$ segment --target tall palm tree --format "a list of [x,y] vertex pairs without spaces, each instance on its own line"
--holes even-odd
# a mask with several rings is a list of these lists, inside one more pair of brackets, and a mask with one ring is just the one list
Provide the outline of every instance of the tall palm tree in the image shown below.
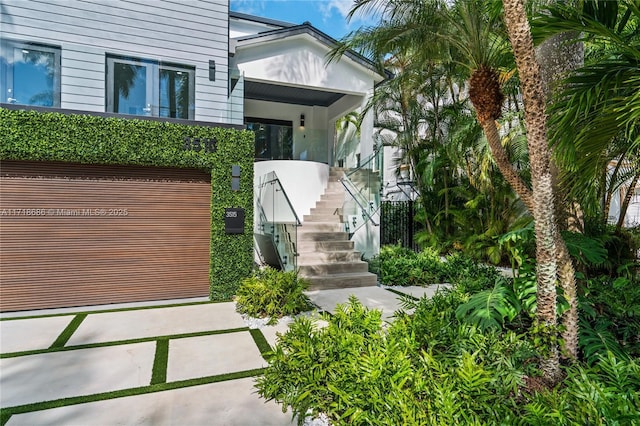
[[[532,212],[535,220],[537,275],[537,319],[553,334],[557,325],[556,309],[557,245],[557,229],[554,212],[554,197],[550,164],[550,151],[547,141],[545,96],[526,11],[522,0],[504,0],[504,17],[519,73],[525,112],[534,203]],[[548,352],[542,357],[541,368],[545,379],[551,383],[556,383],[560,378],[558,346],[551,344],[547,348]]]
[[511,59],[503,36],[505,36],[499,15],[490,9],[491,3],[476,0],[456,1],[448,14],[449,31],[444,33],[444,38],[455,47],[461,56],[460,61],[468,67],[470,73],[469,84],[469,97],[476,111],[477,118],[483,130],[497,166],[505,178],[530,211],[533,211],[533,200],[531,190],[509,158],[502,144],[502,140],[495,121],[502,116],[502,105],[505,97],[502,91],[499,67]]
[[554,97],[550,112],[550,138],[554,147],[555,157],[564,170],[563,179],[571,190],[571,195],[579,199],[588,214],[594,215],[600,213],[606,218],[608,211],[607,204],[614,189],[632,178],[633,174],[618,173],[610,174],[608,170],[612,161],[620,165],[637,165],[637,160],[640,155],[640,30],[640,4],[635,0],[618,0],[614,1],[582,0],[580,8],[557,5],[548,8],[546,13],[534,21],[536,37],[542,40],[557,34],[575,34],[572,43],[584,42],[588,46],[584,66],[578,68],[568,76],[562,88]]
[[[372,29],[357,33],[355,46],[366,46],[375,57],[383,58],[385,53],[396,53],[406,49],[417,51],[416,62],[420,59],[421,46],[430,52],[424,58],[433,60],[435,54],[442,61],[465,66],[467,70],[469,95],[497,165],[503,175],[535,218],[538,239],[539,321],[553,331],[556,324],[556,301],[555,284],[557,269],[556,253],[566,253],[555,246],[565,247],[557,231],[554,214],[547,207],[553,205],[553,192],[549,170],[549,154],[546,144],[546,124],[544,112],[544,93],[530,92],[534,82],[528,81],[523,86],[529,143],[531,163],[531,171],[536,177],[532,191],[506,153],[496,121],[501,116],[504,97],[501,77],[510,75],[509,52],[505,30],[496,3],[477,0],[464,0],[449,2],[409,0],[357,0],[354,10],[377,7],[385,15],[384,29],[377,33]],[[552,345],[551,352],[542,365],[549,381],[555,381],[558,375],[559,361],[557,347]],[[577,345],[577,321],[575,316],[569,316],[576,326],[567,328],[572,331],[567,340],[575,353]],[[575,314],[575,281],[570,281],[565,292],[571,300],[571,305]],[[524,26],[517,28],[531,39],[523,8],[520,17],[524,17]],[[531,80],[530,69],[524,70],[519,65],[518,70]],[[535,68],[533,80],[540,83],[539,69]],[[564,274],[573,277],[570,260]],[[367,40],[373,33],[378,37],[372,42]],[[532,49],[529,60],[536,62]],[[344,48],[354,46],[345,43]],[[533,48],[533,43],[524,49]],[[537,115],[532,116],[532,107]]]
[[[584,0],[573,4],[554,3],[534,21],[536,38],[547,41],[551,38],[563,37],[563,44],[571,48],[588,42],[589,53],[583,66],[576,66],[561,83],[559,90],[554,91],[550,108],[550,138],[554,148],[554,158],[564,172],[560,176],[568,198],[579,200],[583,210],[593,215],[600,206],[604,221],[608,217],[609,205],[613,191],[625,183],[630,185],[623,202],[617,226],[622,227],[625,210],[637,179],[640,155],[640,43],[640,4],[633,0],[608,1]],[[563,336],[571,356],[577,356],[577,309],[575,277],[566,246],[560,242],[558,248],[560,278],[566,296],[571,305],[563,320],[566,329]],[[609,171],[613,160],[616,164],[613,173]]]

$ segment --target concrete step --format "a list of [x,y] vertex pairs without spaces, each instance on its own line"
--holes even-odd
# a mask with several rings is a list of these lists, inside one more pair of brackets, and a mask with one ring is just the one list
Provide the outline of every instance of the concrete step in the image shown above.
[[304,276],[323,276],[335,274],[365,272],[369,271],[367,262],[361,261],[357,261],[355,262],[339,262],[312,264],[298,264],[298,272]]
[[298,228],[298,242],[307,241],[348,241],[348,234],[345,232],[325,232],[305,231],[303,227]]
[[335,223],[341,223],[341,216],[337,214],[313,214],[309,215],[303,215],[303,226],[307,224],[312,222]]
[[299,239],[297,243],[297,251],[301,256],[305,253],[312,252],[329,252],[336,251],[353,250],[354,246],[354,241],[315,241],[311,240],[305,241]]
[[353,273],[335,274],[323,276],[309,277],[305,277],[310,283],[309,290],[317,290],[343,288],[356,287],[375,286],[377,283],[377,275],[367,272],[361,273]]
[[332,192],[326,193],[325,191],[325,193],[321,195],[320,200],[328,201],[329,200],[335,200],[341,203],[343,202],[345,196],[344,192]]
[[311,265],[330,262],[356,262],[361,260],[361,252],[350,250],[337,250],[335,251],[312,251],[300,253],[297,258],[297,265]]
[[334,210],[338,208],[342,208],[344,200],[324,200],[322,199],[318,201],[317,200],[315,208],[328,209],[333,208]]
[[335,221],[323,222],[319,222],[309,221],[303,223],[301,227],[298,228],[298,232],[340,232],[344,231],[344,226],[339,222]]
[[310,209],[310,215],[308,216],[323,215],[338,215],[340,214],[342,209],[342,205],[338,206],[340,207],[333,206],[325,207],[320,207],[316,206],[316,207]]

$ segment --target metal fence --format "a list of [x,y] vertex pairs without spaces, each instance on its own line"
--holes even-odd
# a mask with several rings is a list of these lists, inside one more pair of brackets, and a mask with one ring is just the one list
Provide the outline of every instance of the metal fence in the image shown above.
[[399,244],[403,247],[418,251],[420,250],[414,239],[415,233],[423,228],[420,223],[415,222],[415,217],[417,206],[416,202],[410,201],[383,201],[381,204],[381,232],[380,241],[381,245]]

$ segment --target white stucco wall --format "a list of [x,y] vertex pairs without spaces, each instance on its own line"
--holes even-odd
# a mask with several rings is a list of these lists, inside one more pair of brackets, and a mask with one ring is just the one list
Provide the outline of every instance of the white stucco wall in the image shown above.
[[329,175],[329,166],[326,164],[308,161],[278,160],[272,161],[261,161],[254,163],[254,185],[258,184],[263,176],[272,171],[275,171],[300,221],[303,222],[303,216],[310,214],[310,209],[314,207],[327,186]]
[[[640,226],[640,187],[637,187],[628,207],[624,221],[623,226],[628,227]],[[618,221],[620,214],[620,210],[623,199],[626,192],[626,187],[623,193],[619,190],[615,191],[612,197],[609,213],[608,222],[614,224]]]
[[303,34],[267,43],[256,43],[255,46],[245,45],[238,49],[234,60],[246,79],[303,87],[307,87],[363,96],[371,91],[377,75],[372,71],[367,71],[361,66],[357,66],[351,59],[344,57],[339,61],[327,64],[326,57],[329,49],[316,41],[310,35]]

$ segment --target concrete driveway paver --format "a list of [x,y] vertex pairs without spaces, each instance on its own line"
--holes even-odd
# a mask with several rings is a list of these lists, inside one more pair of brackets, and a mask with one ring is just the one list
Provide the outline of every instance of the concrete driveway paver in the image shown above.
[[[273,325],[266,325],[260,328],[260,330],[267,341],[272,348],[277,344],[278,338],[278,333],[284,335],[289,329],[290,324],[295,320],[291,317],[286,317],[279,320],[277,324]],[[315,323],[318,328],[324,328],[329,324],[324,320],[321,317],[316,311],[312,313],[304,313],[303,315],[311,318]]]
[[37,402],[41,402],[76,396],[88,395],[117,390],[150,385],[156,342],[145,342],[118,346],[91,348],[0,359],[0,406],[9,407]]
[[293,319],[289,318],[285,320],[281,320],[275,325],[268,325],[261,328],[260,330],[269,344],[272,348],[276,346],[277,340],[277,333],[284,334],[288,331],[290,322],[293,322]]
[[267,363],[262,356],[250,333],[247,331],[205,336],[173,339],[169,340],[169,350],[167,370],[167,382],[183,380],[249,370],[266,367]]
[[290,412],[283,413],[280,406],[273,401],[266,403],[255,393],[253,378],[241,379],[128,397],[63,407],[15,415],[9,419],[7,426],[30,425],[60,425],[67,424],[101,426],[129,425],[134,426],[144,425],[155,426],[180,425],[245,426],[255,425],[266,426],[278,426],[293,425]]
[[312,302],[319,306],[324,310],[333,313],[337,304],[343,304],[347,303],[350,295],[354,295],[365,306],[371,309],[377,309],[382,311],[382,316],[383,320],[390,320],[393,315],[400,307],[397,295],[380,287],[374,286],[369,287],[361,287],[313,291],[306,292]]
[[67,342],[67,346],[106,342],[180,334],[239,328],[246,326],[241,316],[235,312],[235,304],[231,302],[181,306],[90,314],[85,319],[80,326]]
[[73,319],[73,315],[66,316],[12,320],[6,320],[0,321],[0,353],[7,353],[46,349],[50,347],[57,338]]

